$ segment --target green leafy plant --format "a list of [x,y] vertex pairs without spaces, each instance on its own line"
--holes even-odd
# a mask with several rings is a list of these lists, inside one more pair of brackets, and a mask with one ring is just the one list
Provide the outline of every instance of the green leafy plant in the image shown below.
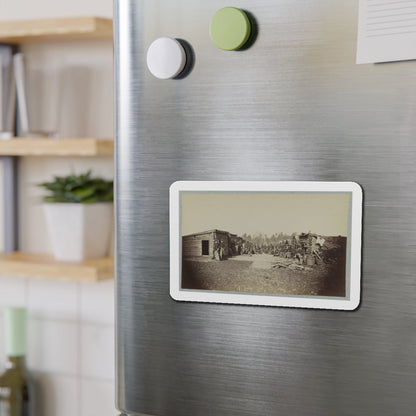
[[101,178],[91,178],[91,170],[86,173],[79,175],[71,175],[64,177],[55,176],[54,181],[41,183],[39,186],[44,187],[53,194],[44,197],[43,200],[48,203],[81,203],[86,204],[100,202],[109,202],[113,201],[113,181],[107,181]]

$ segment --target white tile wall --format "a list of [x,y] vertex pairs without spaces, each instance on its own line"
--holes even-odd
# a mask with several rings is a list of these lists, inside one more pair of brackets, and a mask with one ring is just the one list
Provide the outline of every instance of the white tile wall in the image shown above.
[[[80,414],[80,390],[79,386],[80,382],[76,377],[57,375],[46,373],[34,373],[33,393],[34,401],[33,412],[35,416],[52,415],[59,416],[72,416]],[[99,415],[99,413],[92,412],[87,415],[90,416]]]
[[32,279],[28,279],[28,305],[31,311],[31,318],[49,319],[52,317],[55,319],[76,321],[78,317],[78,283],[74,282]]
[[80,284],[81,320],[86,323],[93,324],[114,325],[114,308],[109,306],[113,305],[114,299],[114,280],[109,280],[98,283],[98,285],[94,283],[84,283]]
[[[114,404],[114,383],[104,381],[89,379],[83,379],[81,383],[81,415],[115,416],[117,413]],[[97,398],[101,398],[98,401]]]
[[26,280],[22,278],[14,277],[0,276],[0,313],[5,307],[12,306],[24,306],[26,303]]
[[75,322],[69,322],[54,320],[46,320],[30,319],[28,327],[28,337],[31,347],[28,351],[27,358],[27,363],[29,370],[31,370],[75,376],[80,372],[78,370],[79,362],[78,335],[79,331],[79,325]]
[[114,379],[114,330],[113,326],[107,326],[89,325],[83,324],[81,330],[81,375],[85,377],[101,379],[110,381]]
[[27,365],[34,383],[35,416],[113,416],[117,414],[114,403],[114,281],[109,281],[92,284],[72,282],[0,277],[0,372],[5,358],[4,345],[4,328],[3,311],[6,306],[27,306],[29,315],[28,326],[28,342]]

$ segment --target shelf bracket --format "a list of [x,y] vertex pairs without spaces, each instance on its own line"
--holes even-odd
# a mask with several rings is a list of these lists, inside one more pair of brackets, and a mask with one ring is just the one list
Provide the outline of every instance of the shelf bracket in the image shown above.
[[0,160],[3,166],[3,213],[4,217],[3,221],[4,225],[4,252],[9,253],[18,250],[18,184],[18,158],[11,156],[1,156]]

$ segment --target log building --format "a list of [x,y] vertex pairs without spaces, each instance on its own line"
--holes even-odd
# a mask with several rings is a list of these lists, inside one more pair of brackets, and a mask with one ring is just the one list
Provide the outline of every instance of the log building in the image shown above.
[[230,233],[224,231],[213,229],[215,230],[211,230],[187,235],[182,237],[182,258],[201,257],[214,258],[214,242],[217,240],[222,246],[224,250],[224,256],[229,257],[230,237]]

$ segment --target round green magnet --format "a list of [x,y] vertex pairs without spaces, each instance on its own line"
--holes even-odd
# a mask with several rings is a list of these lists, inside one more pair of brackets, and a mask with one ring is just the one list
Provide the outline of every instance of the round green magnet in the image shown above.
[[251,23],[246,13],[240,9],[232,7],[226,7],[219,10],[214,16],[211,22],[210,31],[210,35],[214,43],[218,48],[229,51],[241,49],[249,39],[251,32]]

